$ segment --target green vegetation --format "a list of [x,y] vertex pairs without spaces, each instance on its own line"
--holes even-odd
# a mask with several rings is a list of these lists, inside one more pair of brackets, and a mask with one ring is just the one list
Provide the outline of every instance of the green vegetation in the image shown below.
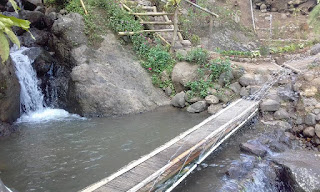
[[200,65],[205,65],[209,60],[209,55],[207,51],[207,50],[200,48],[196,48],[192,49],[192,50],[188,52],[186,59],[186,61],[191,62],[193,62]]
[[[209,93],[209,91],[208,93],[209,88],[215,88],[214,84],[218,81],[221,74],[227,72],[231,72],[231,64],[229,60],[221,59],[217,59],[215,60],[211,60],[207,63],[201,66],[200,65],[198,70],[199,74],[199,80],[193,81],[188,83],[187,86],[190,90],[188,96],[191,97],[198,96],[202,98],[206,97]],[[219,89],[218,92],[219,94]]]

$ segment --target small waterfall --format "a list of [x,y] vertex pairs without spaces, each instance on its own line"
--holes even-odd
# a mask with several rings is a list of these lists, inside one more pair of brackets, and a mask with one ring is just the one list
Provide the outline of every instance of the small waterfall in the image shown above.
[[22,115],[17,121],[17,123],[28,122],[46,122],[54,120],[82,119],[79,115],[70,114],[66,111],[62,109],[54,109],[47,106],[44,100],[44,96],[41,90],[38,85],[38,80],[35,71],[32,66],[33,61],[24,53],[29,49],[25,47],[22,47],[18,50],[16,46],[11,49],[10,55],[15,66],[15,72],[19,81],[21,89],[20,97],[21,107],[21,111]]
[[38,86],[38,81],[35,70],[33,69],[32,65],[33,61],[31,61],[27,55],[22,54],[23,52],[27,50],[28,49],[23,47],[20,50],[16,50],[11,53],[11,57],[15,65],[16,70],[16,74],[19,80],[19,82],[21,86],[21,95],[20,99],[21,105],[21,111],[27,113],[31,113],[29,112],[43,110],[45,106],[44,105],[44,96]]

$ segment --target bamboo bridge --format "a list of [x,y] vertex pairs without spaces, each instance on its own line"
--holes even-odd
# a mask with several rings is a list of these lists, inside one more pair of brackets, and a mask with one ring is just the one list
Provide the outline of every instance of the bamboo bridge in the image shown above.
[[228,106],[216,114],[211,116],[196,126],[181,134],[157,149],[135,161],[129,164],[110,176],[82,190],[81,192],[122,192],[126,191],[130,192],[141,191],[170,191],[176,186],[225,140],[240,128],[258,112],[259,101],[253,100],[239,99]]

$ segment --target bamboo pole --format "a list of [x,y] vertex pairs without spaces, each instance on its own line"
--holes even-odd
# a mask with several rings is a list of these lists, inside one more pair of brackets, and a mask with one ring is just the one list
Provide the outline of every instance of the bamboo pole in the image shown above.
[[159,25],[171,25],[174,23],[172,22],[153,22],[145,21],[141,21],[140,24],[144,24]]
[[143,13],[128,13],[132,15],[143,16],[158,16],[169,15],[173,15],[173,13],[159,12],[147,12]]
[[117,34],[121,36],[128,35],[133,35],[146,32],[146,33],[157,32],[172,32],[175,30],[171,29],[161,29],[157,30],[145,30],[133,32],[120,32]]
[[200,6],[188,0],[183,0],[186,2],[192,5],[201,10],[214,16],[217,18],[220,16],[212,12],[207,9]]
[[[167,15],[165,15],[163,16],[166,22],[173,22],[171,21],[170,20]],[[180,40],[180,41],[184,40],[181,33],[179,32],[178,31],[178,36]],[[174,25],[171,25],[171,28],[174,29]]]
[[175,44],[177,34],[178,30],[178,6],[175,7],[174,18],[174,31],[173,36],[172,43],[170,51],[173,52],[173,51]]
[[250,2],[251,11],[252,21],[254,32],[256,32],[255,19],[254,20],[253,6],[252,0],[249,0]]
[[89,13],[87,11],[84,3],[83,0],[80,0],[82,6],[86,15]]

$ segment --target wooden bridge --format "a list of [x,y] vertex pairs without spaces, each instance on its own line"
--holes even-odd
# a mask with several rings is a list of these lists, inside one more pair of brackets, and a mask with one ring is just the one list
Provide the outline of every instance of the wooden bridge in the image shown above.
[[211,116],[199,124],[178,136],[162,146],[156,149],[149,154],[140,158],[140,159],[132,162],[117,172],[106,178],[82,190],[81,192],[122,192],[126,191],[130,192],[141,191],[170,191],[193,170],[225,140],[256,114],[258,110],[259,101],[239,99],[228,106],[216,114]]

